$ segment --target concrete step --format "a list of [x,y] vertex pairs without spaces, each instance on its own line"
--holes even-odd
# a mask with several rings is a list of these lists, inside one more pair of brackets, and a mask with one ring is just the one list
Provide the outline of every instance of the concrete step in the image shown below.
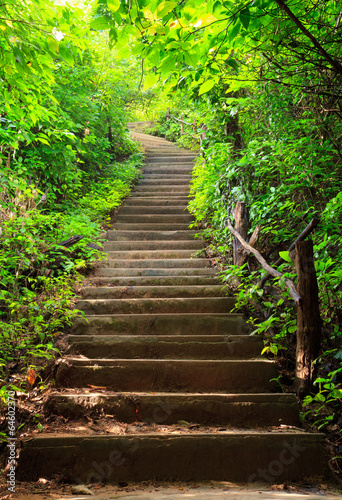
[[174,186],[181,186],[185,188],[186,190],[189,186],[189,183],[190,179],[188,178],[185,179],[177,177],[161,178],[155,178],[146,176],[136,185],[139,186],[150,187],[153,189],[152,185],[153,186],[158,186],[167,187],[170,183]]
[[143,171],[143,175],[150,175],[148,174],[155,175],[185,175],[189,176],[191,174],[192,170],[192,166],[186,165],[182,166],[176,165],[178,166],[162,166],[164,165],[155,166],[149,165],[151,166],[145,166]]
[[194,237],[197,233],[197,231],[188,229],[186,230],[172,230],[169,229],[165,230],[133,230],[109,230],[106,232],[104,237],[111,241],[156,241],[165,241],[169,240],[174,241],[178,241],[183,240],[188,241],[190,237]]
[[114,299],[129,298],[194,298],[199,297],[203,298],[208,297],[218,297],[226,295],[226,291],[223,287],[223,285],[195,285],[175,286],[171,285],[137,286],[97,286],[98,287],[91,286],[83,287],[80,292],[80,295],[85,299],[105,299],[110,298]]
[[175,180],[184,181],[184,183],[188,183],[188,185],[191,180],[191,177],[190,172],[185,174],[179,174],[175,172],[173,172],[169,174],[165,173],[162,170],[159,174],[156,170],[148,174],[145,170],[142,175],[142,180],[164,180],[171,181]]
[[184,268],[194,268],[201,269],[206,268],[210,269],[210,263],[209,259],[199,258],[184,258],[178,257],[168,258],[164,258],[160,256],[155,258],[145,258],[129,258],[128,254],[126,259],[121,259],[117,258],[110,260],[101,261],[98,266],[98,269],[106,267],[113,268],[121,268],[125,269],[132,268],[146,268],[150,269],[161,268],[167,269],[168,268],[175,268],[180,270]]
[[90,336],[68,335],[68,341],[72,347],[72,352],[91,358],[130,359],[195,359],[206,360],[259,358],[263,347],[263,342],[260,337],[252,336],[204,336],[189,336],[185,335],[179,336],[125,336]]
[[200,240],[169,240],[163,241],[157,240],[145,241],[147,240],[141,241],[137,240],[133,241],[108,241],[104,243],[103,247],[105,252],[116,251],[158,251],[165,250],[169,251],[178,250],[184,250],[194,252],[204,249],[204,242]]
[[214,285],[222,287],[223,286],[219,278],[212,276],[176,276],[162,277],[134,276],[132,277],[91,277],[87,279],[86,283],[90,286],[96,287],[105,286],[114,288],[120,286],[137,288],[138,286],[159,287],[165,287],[169,286],[173,287],[177,286],[184,287],[202,286],[204,285],[209,286]]
[[[115,230],[128,231],[185,231],[189,228],[189,223],[151,223],[142,223],[137,222],[133,223],[116,222],[114,225]],[[189,235],[185,238],[188,239]]]
[[311,481],[318,481],[329,478],[327,455],[323,446],[325,434],[312,434],[301,432],[272,432],[231,430],[217,434],[205,433],[169,435],[161,433],[151,434],[109,435],[42,435],[23,439],[17,471],[19,481],[35,481],[42,477],[50,479],[57,473],[66,481],[88,484],[94,482],[118,483],[118,481],[207,481],[211,480],[237,482],[266,481],[270,483],[281,482],[305,481],[309,476]]
[[119,213],[116,219],[115,225],[118,223],[123,223],[144,224],[148,223],[149,224],[155,223],[160,224],[160,223],[165,224],[189,224],[194,221],[194,217],[190,214],[127,214],[123,214]]
[[188,276],[208,276],[208,277],[217,275],[216,270],[208,268],[137,268],[109,268],[103,267],[101,268],[97,268],[94,273],[94,277],[129,277],[140,276],[155,277]]
[[212,392],[235,393],[275,392],[276,384],[273,380],[277,375],[276,363],[265,360],[178,360],[124,359],[120,360],[102,359],[93,360],[74,358],[64,358],[58,367],[55,379],[57,387],[68,387],[79,388],[91,385],[105,387],[113,391],[172,392]]
[[[160,196],[161,192],[167,193],[167,197],[168,196],[173,193],[179,194],[180,193],[188,193],[189,191],[189,186],[187,185],[184,186],[175,184],[168,184],[170,185],[160,186],[154,191],[150,191],[155,193],[155,195]],[[138,185],[134,187],[133,194],[136,194],[135,195],[140,192],[144,193],[150,189],[150,190],[154,189],[151,187],[149,188],[144,186]]]
[[179,155],[175,156],[173,160],[170,160],[170,154],[164,153],[166,154],[160,155],[154,154],[150,154],[145,157],[145,165],[161,165],[165,164],[176,167],[180,164],[187,165],[191,166],[191,168],[195,165],[196,159],[195,157],[190,157],[186,155]]
[[76,308],[82,311],[89,315],[128,314],[147,314],[170,313],[193,313],[197,312],[216,313],[227,313],[231,311],[235,304],[235,298],[227,297],[209,297],[207,298],[170,298],[130,299],[89,299],[85,300],[81,299],[76,302]]
[[169,198],[165,196],[163,197],[146,197],[140,196],[136,197],[132,196],[125,201],[125,207],[142,205],[143,206],[149,205],[150,207],[154,206],[163,207],[178,205],[176,206],[186,209],[190,200],[188,196],[182,197],[175,197]]
[[[200,259],[192,259],[193,254],[195,257],[198,251],[194,250],[175,249],[165,250],[167,249],[148,250],[144,250],[121,251],[107,251],[109,261],[116,259],[134,260],[135,259],[148,259],[152,260],[157,259],[187,259],[198,260]],[[206,265],[211,265],[208,261]],[[200,260],[206,261],[204,258]]]
[[[165,155],[169,156],[170,154],[170,147],[162,146],[157,145],[154,150],[149,149],[148,151],[147,158],[151,156],[165,156]],[[197,156],[197,152],[192,152],[186,149],[181,149],[177,147],[175,147],[171,145],[173,148],[172,152],[173,156],[182,156],[193,157],[194,160]]]
[[242,335],[247,334],[249,330],[241,314],[233,313],[226,314],[222,313],[218,314],[206,313],[201,312],[196,314],[187,313],[161,314],[119,314],[78,317],[75,320],[70,332],[76,335],[185,335]]
[[51,394],[44,405],[44,411],[51,415],[61,415],[65,418],[71,419],[80,418],[86,415],[101,415],[104,410],[106,414],[114,415],[117,420],[127,423],[137,422],[137,418],[143,422],[165,425],[173,425],[182,420],[194,424],[224,426],[228,428],[235,427],[259,427],[278,426],[282,424],[296,426],[300,425],[298,405],[295,394],[256,394],[205,394],[159,393],[155,394],[139,393],[92,394],[83,393],[79,394]]
[[190,156],[183,155],[177,156],[173,155],[165,156],[156,156],[148,155],[146,159],[146,163],[147,165],[152,164],[167,164],[169,165],[176,164],[180,163],[185,164],[187,163],[194,164],[195,159],[194,156]]
[[180,198],[187,198],[189,202],[190,195],[189,190],[185,190],[182,187],[182,190],[176,190],[172,188],[167,194],[167,190],[155,190],[144,188],[136,188],[131,194],[131,199],[140,197],[149,198],[153,198],[158,199],[164,197],[171,201],[171,204],[174,204],[176,199]]
[[189,215],[188,211],[187,206],[171,205],[168,206],[160,205],[151,206],[147,205],[132,205],[128,206],[124,206],[120,211],[120,214],[128,215],[137,214],[135,215],[150,214],[156,214],[161,215],[165,214],[169,215]]

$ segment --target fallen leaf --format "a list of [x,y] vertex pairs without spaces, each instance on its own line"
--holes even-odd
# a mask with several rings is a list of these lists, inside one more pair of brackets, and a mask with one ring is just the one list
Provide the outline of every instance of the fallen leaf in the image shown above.
[[35,373],[34,369],[29,369],[27,377],[28,381],[32,387],[35,382],[37,377],[36,371]]

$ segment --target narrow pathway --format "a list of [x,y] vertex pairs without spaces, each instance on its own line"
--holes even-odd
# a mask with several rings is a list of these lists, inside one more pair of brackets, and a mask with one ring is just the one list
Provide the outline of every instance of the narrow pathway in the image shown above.
[[102,433],[85,434],[75,428],[74,433],[42,434],[24,442],[19,465],[20,478],[28,480],[60,474],[73,482],[107,481],[187,480],[263,481],[270,482],[303,480],[327,476],[327,461],[323,450],[321,434],[308,434],[299,429],[298,408],[294,394],[278,394],[276,383],[271,380],[277,376],[275,363],[261,358],[261,339],[249,336],[242,315],[230,312],[234,305],[234,298],[225,296],[215,270],[201,253],[204,243],[194,237],[196,231],[187,228],[192,219],[187,210],[190,175],[195,155],[164,140],[134,132],[147,150],[144,178],[126,201],[104,246],[109,258],[100,264],[89,284],[82,289],[82,297],[76,306],[85,312],[85,319],[78,320],[69,336],[75,354],[65,359],[57,371],[56,383],[59,390],[51,396],[45,409],[59,415],[82,415],[86,409],[97,410],[104,416],[114,416],[117,421],[133,424],[132,431],[123,433],[120,426]]

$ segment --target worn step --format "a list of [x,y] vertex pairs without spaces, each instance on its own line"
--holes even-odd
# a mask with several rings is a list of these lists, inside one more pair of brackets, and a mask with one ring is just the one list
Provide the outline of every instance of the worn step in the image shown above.
[[171,181],[175,180],[184,181],[184,183],[188,183],[192,180],[191,179],[190,173],[184,174],[179,174],[175,172],[173,172],[169,174],[163,172],[163,171],[159,172],[156,170],[152,171],[154,172],[149,173],[145,171],[143,173],[141,179],[144,180],[166,180]]
[[23,440],[17,472],[19,481],[35,481],[42,477],[52,479],[57,472],[66,481],[89,484],[107,482],[116,484],[120,481],[210,481],[251,482],[255,481],[280,482],[306,481],[308,477],[314,482],[329,478],[327,455],[323,445],[325,434],[312,434],[301,432],[273,432],[230,430],[218,434],[206,433],[168,435],[164,433],[120,435],[119,436],[107,435],[40,435]]
[[71,344],[73,353],[84,355],[89,358],[132,359],[197,359],[206,360],[259,358],[263,347],[263,341],[257,336],[231,336],[227,335],[223,336],[189,336],[185,335],[179,336],[116,336],[89,336],[69,335],[68,340]]
[[217,274],[215,268],[156,268],[158,267],[150,268],[118,268],[103,267],[97,268],[94,272],[94,276],[101,277],[120,277],[143,276],[155,277],[186,276],[216,276]]
[[114,227],[117,231],[168,231],[166,230],[173,231],[186,231],[189,227],[190,222],[189,221],[185,223],[179,222],[115,222]]
[[188,205],[189,201],[189,196],[181,197],[176,197],[168,198],[167,196],[161,197],[145,197],[141,196],[137,197],[132,196],[125,201],[125,207],[142,205],[143,206],[149,205],[150,207],[155,206],[161,207],[162,206],[174,206],[175,204],[179,207],[186,209]]
[[134,214],[138,215],[147,214],[156,214],[161,215],[166,214],[179,215],[177,214],[184,215],[189,215],[189,213],[186,204],[185,206],[173,205],[166,206],[164,205],[156,205],[152,206],[148,205],[131,205],[129,206],[125,206],[120,210],[120,214],[128,215],[132,215]]
[[207,297],[203,298],[171,298],[131,299],[99,299],[77,300],[76,305],[77,309],[84,311],[87,315],[119,314],[178,313],[192,313],[196,312],[217,313],[230,312],[235,305],[235,298],[227,297]]
[[87,414],[95,415],[105,413],[113,416],[121,422],[132,423],[139,421],[164,425],[171,425],[181,421],[202,425],[211,425],[231,427],[263,427],[284,425],[299,426],[299,410],[295,394],[197,394],[164,393],[150,394],[145,393],[93,394],[83,393],[79,394],[51,394],[44,405],[45,413],[52,415],[61,415],[65,418],[71,419],[80,418]]
[[115,227],[119,223],[146,224],[150,224],[154,223],[159,224],[186,224],[187,226],[194,221],[194,217],[190,214],[128,214],[124,214],[120,213],[116,218]]
[[147,163],[157,163],[162,162],[171,164],[181,162],[186,163],[184,162],[189,162],[193,163],[196,159],[194,155],[176,155],[172,154],[167,156],[165,155],[161,156],[157,155],[148,155],[146,159]]
[[149,165],[151,166],[146,166],[143,171],[144,176],[145,175],[151,174],[168,175],[185,175],[189,176],[191,174],[192,170],[192,164],[191,166],[187,165],[182,166],[176,165],[178,166],[155,166]]
[[175,231],[184,231],[188,228],[190,223],[171,223],[173,222],[167,223],[145,223],[141,222],[141,223],[137,222],[133,223],[116,222],[113,227],[117,230],[126,231],[168,231],[166,230]]
[[97,277],[93,276],[87,279],[86,283],[90,286],[97,287],[105,286],[113,288],[123,286],[126,288],[131,287],[137,288],[138,286],[159,287],[166,287],[170,286],[173,287],[177,286],[184,287],[190,287],[204,285],[208,286],[212,285],[223,286],[221,280],[215,276],[207,276],[175,276],[159,277],[161,276],[153,277],[144,276],[120,277]]
[[137,240],[133,241],[108,241],[104,243],[103,248],[105,252],[116,251],[150,251],[165,250],[169,251],[176,250],[184,250],[193,252],[197,252],[202,249],[204,249],[204,242],[201,240],[190,239],[188,240],[169,240],[161,241],[155,240],[147,241],[145,240],[141,241]]
[[85,299],[101,299],[114,298],[118,299],[125,298],[177,298],[214,297],[225,296],[227,292],[223,287],[223,285],[209,285],[208,284],[201,286],[202,285],[168,286],[164,285],[160,286],[156,285],[152,286],[130,286],[100,287],[88,286],[81,289],[80,295]]
[[131,199],[142,197],[147,198],[153,198],[158,199],[164,197],[172,201],[172,204],[174,204],[176,199],[180,198],[188,198],[189,202],[190,194],[189,189],[184,190],[181,186],[181,189],[177,189],[171,188],[168,193],[166,190],[153,190],[150,188],[137,188],[132,192]]
[[73,334],[88,335],[118,335],[122,334],[131,335],[218,335],[242,335],[247,334],[249,330],[241,314],[234,313],[226,314],[222,313],[218,314],[199,313],[195,314],[186,313],[162,314],[123,314],[77,317],[74,321],[71,331]]
[[180,193],[186,194],[189,193],[190,188],[188,184],[184,185],[171,184],[162,186],[158,186],[158,188],[153,189],[153,186],[143,186],[139,184],[134,187],[133,194],[136,195],[139,193],[152,192],[157,196],[159,196],[162,192],[167,193],[167,196],[174,194],[180,195]]
[[[190,259],[195,256],[199,252],[195,250],[173,249],[168,250],[164,249],[159,249],[157,250],[143,250],[121,251],[107,251],[109,261],[112,261],[114,259],[122,259],[126,260],[135,259],[147,259],[151,260],[158,259]],[[209,260],[206,265],[210,265]],[[198,259],[191,259],[194,260],[200,260]],[[203,258],[204,262],[207,261]]]
[[150,231],[144,230],[145,231],[139,230],[108,230],[104,235],[104,237],[111,241],[135,241],[139,240],[150,241],[154,240],[155,241],[159,240],[164,241],[170,240],[173,241],[180,240],[184,240],[188,241],[190,238],[195,236],[199,232],[197,231],[188,229],[186,230],[154,230]]
[[213,392],[236,393],[275,392],[276,384],[273,380],[277,375],[275,362],[264,360],[179,360],[124,359],[120,360],[104,359],[96,359],[93,363],[90,359],[64,358],[58,366],[55,380],[57,387],[86,387],[90,385],[104,387],[116,391],[133,391],[154,392],[158,391],[179,392]]
[[157,189],[159,189],[159,187],[167,187],[169,183],[170,184],[174,186],[179,186],[185,188],[183,189],[187,189],[189,186],[190,179],[188,178],[177,178],[173,177],[167,178],[169,177],[163,178],[157,178],[157,179],[149,176],[145,176],[137,185],[137,187],[148,187],[152,189],[155,187],[153,186],[158,186]]
[[206,268],[210,269],[210,263],[209,259],[193,258],[180,258],[182,257],[166,258],[159,257],[153,258],[129,258],[129,255],[127,259],[122,259],[116,258],[112,260],[108,259],[99,263],[99,268],[107,267],[112,268],[146,268],[150,269],[161,268],[167,269],[168,268],[175,268],[180,270],[184,268],[196,268],[201,269]]

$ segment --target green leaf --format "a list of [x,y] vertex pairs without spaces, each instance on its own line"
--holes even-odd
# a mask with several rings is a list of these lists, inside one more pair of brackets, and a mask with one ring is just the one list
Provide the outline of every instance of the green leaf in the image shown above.
[[49,36],[47,38],[47,42],[49,49],[53,51],[58,53],[59,51],[59,44],[57,40],[53,37]]
[[72,54],[70,50],[66,47],[61,45],[59,48],[59,52],[63,60],[69,64],[71,67],[74,63],[74,59]]
[[240,19],[245,29],[247,29],[249,25],[250,21],[250,12],[248,8],[247,8],[243,10],[242,10],[240,14]]
[[107,5],[109,9],[110,10],[114,12],[118,10],[119,9],[121,4],[120,1],[121,0],[107,0]]
[[90,24],[90,29],[97,30],[103,30],[108,29],[110,25],[109,23],[109,19],[103,16],[102,16],[94,19]]
[[215,80],[206,80],[201,86],[199,90],[199,95],[201,95],[210,91],[215,85]]
[[158,17],[161,18],[163,17],[174,9],[177,4],[177,2],[169,1],[163,1],[165,2],[161,2],[158,7],[156,12]]
[[285,261],[291,263],[292,263],[290,256],[289,257],[289,252],[287,251],[283,251],[279,252],[280,257]]

